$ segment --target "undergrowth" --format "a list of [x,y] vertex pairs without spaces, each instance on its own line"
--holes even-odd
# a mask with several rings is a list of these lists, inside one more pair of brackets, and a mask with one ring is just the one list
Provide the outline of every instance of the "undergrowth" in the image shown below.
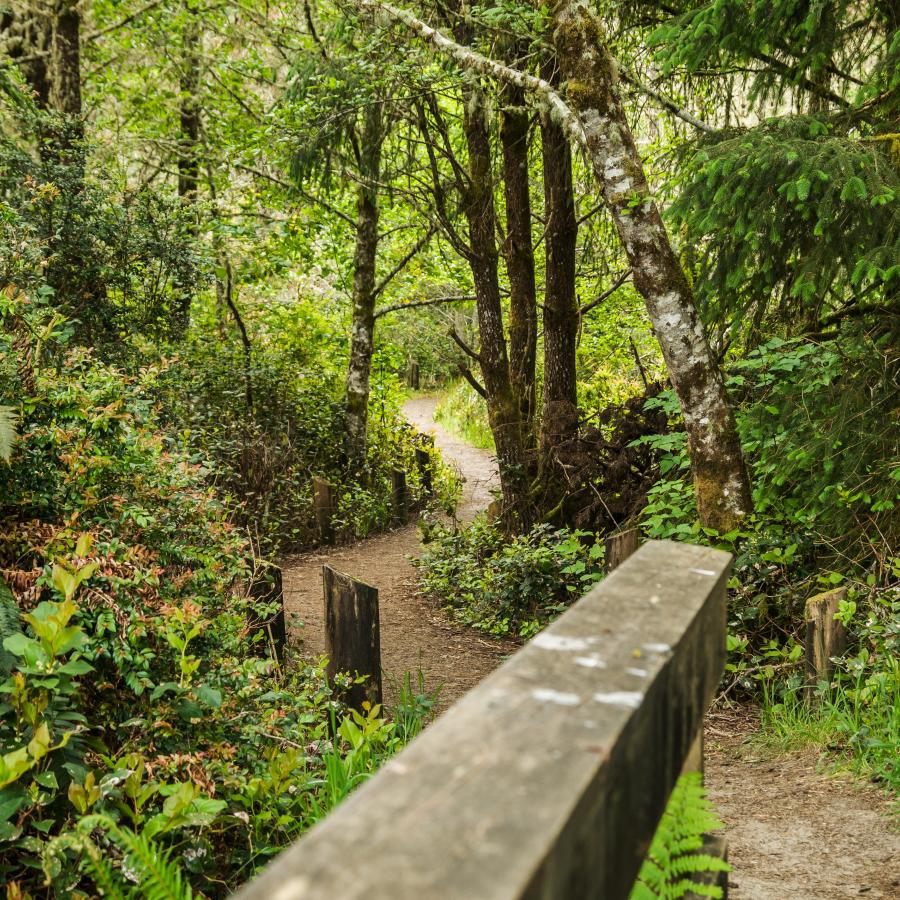
[[452,433],[460,437],[473,446],[487,450],[494,450],[494,440],[490,429],[485,402],[462,380],[452,385],[440,401],[435,412],[435,420]]
[[585,532],[539,524],[526,534],[507,541],[500,526],[481,517],[464,530],[438,528],[432,533],[419,562],[421,583],[425,592],[450,609],[457,619],[493,635],[515,634],[524,637],[532,636],[581,596],[587,588],[602,576],[604,547]]

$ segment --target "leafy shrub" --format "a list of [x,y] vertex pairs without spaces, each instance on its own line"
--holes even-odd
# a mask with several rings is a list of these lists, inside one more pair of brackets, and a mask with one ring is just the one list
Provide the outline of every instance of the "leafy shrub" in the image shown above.
[[587,533],[539,525],[526,534],[506,542],[499,527],[480,518],[463,531],[438,529],[426,547],[420,562],[421,584],[427,593],[450,609],[459,620],[494,635],[517,634],[525,638],[533,635],[579,597],[592,584],[601,578],[604,553],[603,545],[590,539]]
[[[52,153],[37,155],[6,135],[0,138],[0,237],[0,290],[12,285],[33,293],[39,288],[55,308],[68,318],[78,339],[99,348],[108,356],[118,356],[123,335],[134,332],[157,336],[178,333],[184,324],[183,299],[177,285],[201,285],[208,275],[191,238],[190,213],[175,194],[155,190],[121,191],[84,173],[90,149],[79,142],[61,163]],[[25,119],[25,127],[33,133],[43,133],[42,114],[32,109]]]
[[[335,522],[340,539],[356,539],[387,526],[391,518],[391,468],[406,470],[412,505],[423,503],[425,498],[415,462],[416,436],[403,420],[397,380],[376,364],[373,382],[367,458],[363,471],[351,471],[344,453],[345,421],[344,408],[345,348],[310,304],[300,302],[287,311],[274,306],[255,325],[256,338],[248,355],[238,343],[218,340],[205,325],[192,334],[188,343],[176,349],[157,387],[166,422],[181,436],[184,449],[201,460],[218,495],[232,498],[237,522],[251,533],[265,555],[274,555],[316,542],[311,477],[323,476],[336,487],[339,505]],[[433,462],[437,492],[453,491],[435,455]]]
[[[840,340],[824,343],[773,339],[729,367],[728,384],[738,400],[737,421],[752,473],[755,510],[735,532],[722,536],[702,529],[697,521],[684,435],[678,431],[642,439],[658,450],[662,477],[650,491],[641,521],[647,536],[716,544],[734,553],[725,691],[764,699],[768,729],[777,735],[818,735],[832,749],[848,751],[855,767],[895,786],[897,775],[890,758],[895,752],[898,728],[894,705],[898,689],[895,657],[900,629],[898,538],[900,471],[896,464],[896,423],[890,411],[896,406],[898,358],[891,323],[886,320],[868,331],[847,327]],[[811,595],[842,584],[849,590],[843,615],[850,625],[851,646],[815,713],[805,709],[802,698],[804,604]],[[677,416],[670,393],[650,401]]]
[[[208,483],[208,471],[160,422],[151,396],[158,393],[159,365],[124,373],[67,344],[67,327],[42,305],[28,306],[20,295],[0,297],[0,402],[20,410],[17,440],[9,464],[0,464],[0,873],[15,890],[64,894],[96,888],[111,896],[132,894],[130,878],[152,865],[209,896],[222,896],[323,815],[415,732],[424,703],[405,709],[402,729],[385,720],[380,709],[348,714],[335,702],[319,665],[284,669],[267,659],[239,587],[249,576],[250,543]],[[43,334],[42,347],[30,340],[24,358],[8,352],[23,320],[30,335]]]

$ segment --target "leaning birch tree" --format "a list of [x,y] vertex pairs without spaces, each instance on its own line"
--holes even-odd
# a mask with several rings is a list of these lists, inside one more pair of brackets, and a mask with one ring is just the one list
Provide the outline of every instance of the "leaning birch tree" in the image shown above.
[[700,520],[703,525],[724,532],[732,529],[751,509],[750,485],[733,416],[721,373],[696,308],[693,292],[670,241],[649,185],[619,94],[615,63],[608,49],[602,24],[583,0],[559,0],[551,9],[553,43],[565,84],[565,98],[549,82],[489,58],[467,46],[459,44],[408,11],[377,0],[357,0],[361,6],[399,22],[455,60],[462,67],[526,90],[537,106],[560,123],[576,143],[583,146],[633,272],[634,285],[642,296],[684,417]]

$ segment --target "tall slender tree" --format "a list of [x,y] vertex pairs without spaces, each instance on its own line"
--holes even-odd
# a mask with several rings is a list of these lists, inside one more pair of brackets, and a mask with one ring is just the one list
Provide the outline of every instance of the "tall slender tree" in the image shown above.
[[361,0],[361,5],[385,11],[456,60],[467,71],[523,87],[585,147],[602,196],[614,222],[633,273],[634,285],[642,296],[684,416],[701,523],[721,531],[731,530],[751,509],[749,480],[723,379],[695,305],[693,293],[670,242],[648,183],[618,91],[616,73],[600,22],[582,0],[562,0],[552,8],[553,40],[571,107],[548,82],[476,53],[456,32],[454,41],[406,11],[375,0]]

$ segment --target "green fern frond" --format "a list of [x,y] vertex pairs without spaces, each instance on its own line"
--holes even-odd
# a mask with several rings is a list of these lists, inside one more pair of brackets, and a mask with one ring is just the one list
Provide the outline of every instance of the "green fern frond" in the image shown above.
[[[171,851],[161,848],[151,839],[126,827],[120,826],[106,815],[85,816],[79,823],[79,829],[88,832],[96,828],[102,829],[124,855],[121,872],[113,869],[105,862],[97,863],[97,858],[88,852],[86,862],[89,873],[103,894],[116,900],[131,898],[143,900],[193,900],[193,893],[178,864],[171,859]],[[135,886],[128,885],[125,879],[136,882]],[[123,891],[120,885],[127,885]]]
[[87,870],[101,896],[110,900],[127,900],[127,896],[120,887],[116,873],[97,846],[88,840],[85,847],[84,863]]
[[189,885],[185,883],[183,874],[179,866],[170,859],[171,853],[159,847],[149,838],[125,828],[117,828],[113,838],[126,853],[126,865],[131,865],[138,873],[139,883],[132,893],[133,897],[145,900],[192,900],[193,893]]
[[690,894],[720,899],[723,891],[718,886],[700,884],[691,877],[702,873],[730,871],[730,867],[725,861],[699,851],[704,845],[704,833],[723,827],[721,821],[715,816],[698,773],[691,773],[681,777],[676,785],[655,835],[647,858],[643,864],[637,881],[630,895],[630,900],[677,900]]

